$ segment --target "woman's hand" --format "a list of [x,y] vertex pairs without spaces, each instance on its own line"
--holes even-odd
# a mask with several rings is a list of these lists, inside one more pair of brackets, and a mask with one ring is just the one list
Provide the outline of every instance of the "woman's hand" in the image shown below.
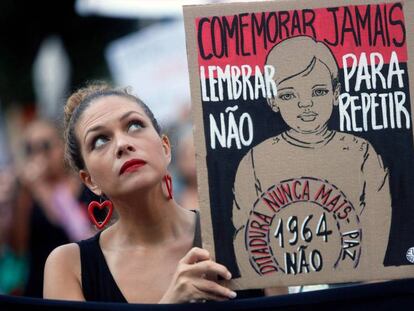
[[169,287],[159,303],[181,303],[202,300],[222,301],[236,297],[236,293],[229,289],[219,284],[215,281],[219,275],[227,280],[231,280],[231,274],[226,267],[211,260],[210,255],[208,251],[200,248],[194,247],[180,260],[175,273]]

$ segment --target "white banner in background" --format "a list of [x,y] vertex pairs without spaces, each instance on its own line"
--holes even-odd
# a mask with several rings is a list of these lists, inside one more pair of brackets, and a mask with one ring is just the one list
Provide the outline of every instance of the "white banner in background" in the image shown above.
[[106,57],[115,83],[120,86],[131,86],[134,94],[138,95],[151,109],[161,124],[166,126],[177,121],[181,115],[181,111],[189,108],[190,96],[185,43],[184,26],[182,21],[160,23],[115,41],[106,49]]

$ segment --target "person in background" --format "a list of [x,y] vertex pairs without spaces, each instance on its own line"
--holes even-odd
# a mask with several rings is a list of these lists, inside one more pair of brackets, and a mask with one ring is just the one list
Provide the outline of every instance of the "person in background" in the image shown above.
[[64,162],[64,146],[59,130],[55,124],[47,120],[36,119],[29,124],[23,132],[23,142],[22,147],[24,154],[24,160],[18,167],[17,177],[18,185],[11,239],[11,244],[15,252],[20,255],[28,255],[29,269],[27,282],[22,295],[34,297],[42,297],[43,277],[43,269],[47,256],[55,247],[72,241],[91,236],[93,232],[93,227],[88,219],[85,204],[92,197],[79,181],[76,176],[69,171]]
[[16,179],[14,166],[12,161],[11,152],[9,146],[6,123],[0,108],[0,294],[11,295],[22,295],[27,274],[27,260],[26,256],[16,254],[13,250],[10,244],[13,213],[13,204],[16,198]]
[[0,166],[0,294],[15,295],[22,295],[27,274],[27,258],[23,255],[16,254],[10,246],[10,234],[12,226],[13,204],[16,193],[14,172],[11,164],[5,164]]

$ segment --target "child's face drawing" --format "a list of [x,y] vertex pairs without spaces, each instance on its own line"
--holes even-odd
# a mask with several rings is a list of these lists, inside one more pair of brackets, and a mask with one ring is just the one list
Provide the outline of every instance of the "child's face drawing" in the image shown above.
[[332,86],[332,82],[329,70],[324,64],[317,60],[312,71],[293,77],[282,82],[278,86],[278,94],[275,103],[284,120],[290,128],[302,133],[311,133],[319,131],[327,122],[330,118],[335,100],[335,94]]

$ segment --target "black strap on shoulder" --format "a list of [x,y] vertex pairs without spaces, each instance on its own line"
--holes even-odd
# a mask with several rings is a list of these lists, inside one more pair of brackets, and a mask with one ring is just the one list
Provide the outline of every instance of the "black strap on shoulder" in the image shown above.
[[77,242],[80,249],[81,276],[82,288],[84,296],[87,301],[94,300],[95,296],[94,290],[95,286],[99,281],[99,276],[94,273],[94,269],[96,268],[97,256],[96,250],[94,250],[95,240],[99,238],[100,232],[98,234],[88,239]]
[[108,267],[104,256],[99,244],[99,239],[101,232],[88,239],[78,242],[80,250],[81,270],[82,290],[86,301],[118,302],[127,302],[116,283]]

